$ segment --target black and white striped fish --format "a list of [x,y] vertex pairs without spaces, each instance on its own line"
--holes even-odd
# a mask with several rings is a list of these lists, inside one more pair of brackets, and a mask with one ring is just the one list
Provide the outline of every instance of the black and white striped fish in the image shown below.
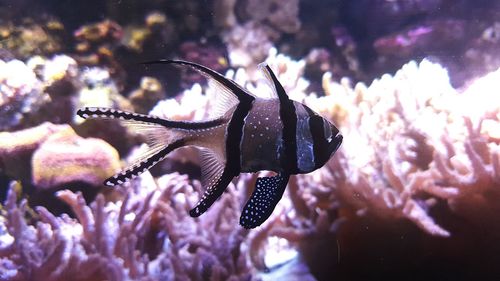
[[342,142],[342,136],[334,125],[303,104],[290,99],[269,66],[261,65],[262,70],[271,85],[273,97],[269,99],[258,98],[231,80],[208,68],[191,62],[175,60],[159,60],[145,64],[173,64],[190,67],[203,75],[218,89],[219,101],[216,110],[216,117],[207,121],[197,122],[174,121],[152,116],[120,111],[108,108],[89,107],[78,110],[77,114],[82,117],[111,118],[121,119],[146,136],[149,147],[148,152],[133,165],[106,180],[105,185],[111,186],[123,183],[149,169],[176,148],[192,145],[201,148],[202,183],[206,191],[198,203],[190,212],[190,216],[197,217],[204,213],[222,194],[232,179],[242,173],[265,170],[274,171],[277,175],[270,177],[259,177],[252,195],[245,205],[239,223],[246,228],[254,228],[260,225],[269,217],[282,196],[291,174],[308,173],[321,167],[330,159]]

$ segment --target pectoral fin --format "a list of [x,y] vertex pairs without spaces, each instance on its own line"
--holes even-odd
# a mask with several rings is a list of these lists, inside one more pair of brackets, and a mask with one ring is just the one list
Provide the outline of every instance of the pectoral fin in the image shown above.
[[250,198],[247,202],[240,217],[240,224],[245,228],[249,229],[254,228],[262,224],[272,213],[280,199],[281,199],[289,179],[289,174],[281,174],[271,177],[261,177],[257,179],[255,190]]

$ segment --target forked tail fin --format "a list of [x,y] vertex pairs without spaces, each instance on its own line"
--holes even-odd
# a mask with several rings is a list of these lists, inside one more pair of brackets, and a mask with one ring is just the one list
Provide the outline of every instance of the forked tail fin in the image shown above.
[[148,149],[137,158],[134,163],[122,171],[105,180],[104,185],[111,186],[121,184],[136,177],[152,167],[157,163],[165,158],[167,154],[179,147],[186,146],[185,137],[193,130],[208,128],[215,126],[222,121],[214,120],[203,122],[195,122],[175,121],[163,119],[155,116],[145,115],[108,108],[94,107],[87,107],[78,110],[76,114],[83,118],[115,119],[119,120],[126,127],[139,134],[144,136],[145,140],[148,145]]

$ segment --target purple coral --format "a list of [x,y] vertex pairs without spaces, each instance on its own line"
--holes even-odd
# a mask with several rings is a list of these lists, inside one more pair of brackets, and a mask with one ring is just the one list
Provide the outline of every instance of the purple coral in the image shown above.
[[101,194],[89,207],[81,195],[67,190],[58,192],[58,197],[69,205],[75,215],[76,220],[67,216],[55,217],[43,207],[38,207],[37,211],[40,221],[34,226],[28,225],[25,219],[27,209],[25,199],[18,204],[14,190],[10,189],[5,207],[7,211],[6,220],[1,225],[5,225],[6,232],[0,236],[7,241],[0,250],[2,257],[2,266],[7,269],[8,280],[94,280],[98,279],[115,280],[249,280],[254,279],[245,255],[246,249],[243,244],[247,231],[233,226],[237,219],[237,212],[232,208],[239,206],[236,197],[225,197],[214,214],[196,223],[186,213],[192,202],[193,185],[188,181],[186,176],[171,174],[160,180],[159,189],[145,193],[137,192],[132,188],[128,189],[123,200],[116,203],[107,203]]

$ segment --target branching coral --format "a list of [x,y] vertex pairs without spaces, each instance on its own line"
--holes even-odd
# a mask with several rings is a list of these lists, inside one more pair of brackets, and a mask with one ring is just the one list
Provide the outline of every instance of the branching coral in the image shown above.
[[125,194],[125,198],[115,203],[107,203],[101,194],[89,207],[81,195],[67,190],[58,192],[58,197],[70,206],[77,220],[65,216],[55,217],[43,207],[38,207],[37,211],[40,221],[34,226],[28,225],[25,219],[26,211],[26,203],[24,199],[17,205],[15,193],[11,190],[5,205],[6,215],[5,225],[8,232],[1,237],[10,237],[11,243],[2,246],[0,250],[4,266],[9,266],[8,280],[101,280],[249,280],[254,279],[246,257],[247,248],[243,242],[247,232],[233,226],[237,221],[237,212],[233,209],[240,207],[236,196],[225,196],[204,219],[196,222],[187,215],[187,211],[197,197],[194,188],[199,189],[199,184],[188,181],[187,177],[176,174],[171,174],[160,178],[158,187],[147,190],[136,190],[131,186]]
[[[346,245],[351,248],[360,241],[348,240],[353,235],[373,234],[364,230],[377,224],[382,234],[388,227],[404,225],[402,229],[390,230],[399,237],[412,236],[426,246],[438,240],[456,242],[457,224],[488,226],[496,231],[500,228],[495,215],[499,210],[499,174],[500,110],[493,91],[497,85],[499,71],[481,79],[461,93],[451,87],[446,70],[426,60],[418,64],[411,61],[393,76],[385,75],[368,86],[359,83],[353,88],[347,79],[335,83],[328,72],[323,77],[324,97],[308,93],[309,82],[302,77],[306,62],[292,60],[271,48],[267,60],[292,98],[305,103],[336,123],[346,139],[338,153],[325,167],[313,173],[292,178],[283,199],[267,222],[258,230],[248,231],[237,226],[241,207],[249,195],[258,175],[243,175],[230,186],[227,193],[202,217],[192,220],[187,212],[195,203],[202,191],[199,183],[175,173],[153,179],[148,172],[107,197],[100,195],[89,207],[80,194],[69,191],[60,191],[57,196],[70,206],[76,219],[65,216],[56,217],[42,207],[37,208],[36,225],[26,223],[26,202],[17,203],[12,191],[5,206],[5,219],[0,221],[0,265],[6,280],[20,280],[49,274],[52,281],[75,276],[84,280],[106,279],[111,280],[256,280],[256,274],[273,266],[266,259],[273,251],[296,250],[300,253],[296,261],[299,269],[308,266],[305,275],[337,274]],[[180,120],[199,120],[211,117],[213,87],[196,84],[177,98],[161,101],[150,113],[161,117]],[[264,96],[269,90],[264,79],[252,70],[237,69],[226,74],[258,95]],[[170,156],[193,159],[196,154],[192,150]],[[460,222],[451,223],[446,219],[452,216],[461,218]],[[106,83],[108,75],[96,82]]]
[[[353,90],[345,81],[343,85],[328,81],[329,76],[325,76],[325,90],[328,95],[321,99],[307,98],[311,106],[322,111],[337,121],[348,139],[343,146],[343,152],[324,169],[320,171],[320,183],[331,187],[341,204],[357,211],[360,215],[370,213],[389,218],[407,218],[429,233],[440,236],[450,236],[447,231],[429,216],[429,210],[436,203],[435,199],[424,194],[448,199],[452,211],[466,215],[483,211],[487,213],[496,208],[491,204],[473,203],[471,199],[477,197],[485,199],[484,194],[497,194],[498,184],[495,167],[497,144],[481,133],[480,126],[474,128],[469,118],[479,119],[497,120],[498,108],[493,108],[488,112],[468,112],[463,110],[464,99],[472,102],[471,94],[461,96],[451,87],[445,70],[425,60],[418,67],[414,62],[407,65],[393,77],[385,76],[367,88],[360,84]],[[490,100],[493,95],[480,97],[475,90],[474,99]],[[320,107],[326,103],[338,105],[331,107]]]

